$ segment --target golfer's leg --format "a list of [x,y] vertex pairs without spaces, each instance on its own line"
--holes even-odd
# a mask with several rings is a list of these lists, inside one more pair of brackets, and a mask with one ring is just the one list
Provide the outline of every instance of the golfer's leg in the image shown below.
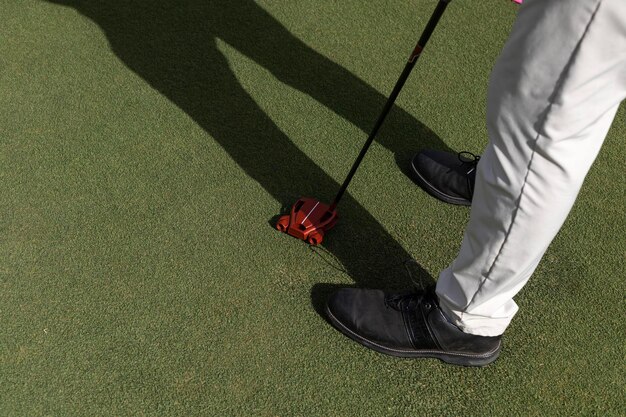
[[620,103],[626,96],[626,0],[528,0],[521,8],[512,32],[491,76],[488,101],[488,126],[490,142],[479,164],[470,219],[459,254],[450,267],[441,273],[437,287],[440,304],[449,317],[467,333],[490,336],[502,334],[518,309],[512,298],[526,283],[552,240],[562,225],[573,204],[584,179],[601,146]]

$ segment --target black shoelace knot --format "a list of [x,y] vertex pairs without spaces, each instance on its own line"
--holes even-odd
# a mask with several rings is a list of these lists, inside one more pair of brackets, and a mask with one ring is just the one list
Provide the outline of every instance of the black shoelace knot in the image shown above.
[[392,308],[399,311],[411,311],[416,309],[422,303],[426,309],[431,309],[431,301],[429,301],[426,292],[422,291],[415,291],[415,292],[395,294],[388,295],[384,300],[385,304],[388,308]]
[[478,163],[480,159],[480,155],[476,155],[468,151],[462,151],[457,154],[458,159],[461,163],[461,167],[466,168],[466,175],[468,188],[470,192],[470,196],[472,196],[474,191],[474,181],[472,181],[472,177],[470,176],[476,169]]

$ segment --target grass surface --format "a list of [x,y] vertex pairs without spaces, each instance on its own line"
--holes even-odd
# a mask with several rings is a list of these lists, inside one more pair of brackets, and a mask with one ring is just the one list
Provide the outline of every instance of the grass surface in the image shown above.
[[507,332],[502,357],[487,369],[449,367],[435,360],[403,361],[368,351],[334,331],[318,313],[327,295],[337,286],[405,287],[411,284],[402,264],[411,257],[418,261],[422,278],[432,280],[455,257],[469,211],[439,203],[418,189],[399,168],[419,148],[482,150],[486,143],[485,96],[489,72],[513,22],[516,7],[506,2],[453,1],[341,206],[342,219],[323,248],[314,249],[272,230],[268,221],[303,193],[329,200],[351,164],[436,2],[432,1],[273,1],[221,0],[156,1],[0,0],[0,389],[0,415],[185,415],[350,416],[625,415],[624,282],[625,242],[624,193],[626,114],[622,107],[572,213],[527,287],[517,298],[521,311]]

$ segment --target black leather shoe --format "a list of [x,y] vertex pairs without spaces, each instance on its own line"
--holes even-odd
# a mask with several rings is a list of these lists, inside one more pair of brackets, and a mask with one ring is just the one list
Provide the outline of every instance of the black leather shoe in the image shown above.
[[346,336],[371,349],[389,355],[410,358],[420,358],[424,357],[437,358],[448,363],[466,366],[484,366],[496,360],[499,355],[501,346],[501,336],[492,337],[480,336],[465,333],[448,321],[439,307],[437,297],[432,290],[408,293],[389,293],[379,290],[344,288],[332,294],[327,303],[326,312],[332,324]]
[[413,178],[419,186],[431,195],[445,202],[460,205],[471,205],[475,183],[476,165],[481,157],[468,152],[461,152],[457,154],[442,151],[426,150],[418,153],[411,161],[410,170]]

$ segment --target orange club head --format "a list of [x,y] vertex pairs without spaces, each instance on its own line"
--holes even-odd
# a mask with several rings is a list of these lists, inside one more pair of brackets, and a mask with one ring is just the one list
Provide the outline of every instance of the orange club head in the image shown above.
[[332,228],[337,222],[338,216],[336,209],[315,199],[302,197],[293,205],[289,215],[282,216],[277,220],[276,228],[281,231],[306,242],[312,245],[317,245],[321,243],[326,232]]

